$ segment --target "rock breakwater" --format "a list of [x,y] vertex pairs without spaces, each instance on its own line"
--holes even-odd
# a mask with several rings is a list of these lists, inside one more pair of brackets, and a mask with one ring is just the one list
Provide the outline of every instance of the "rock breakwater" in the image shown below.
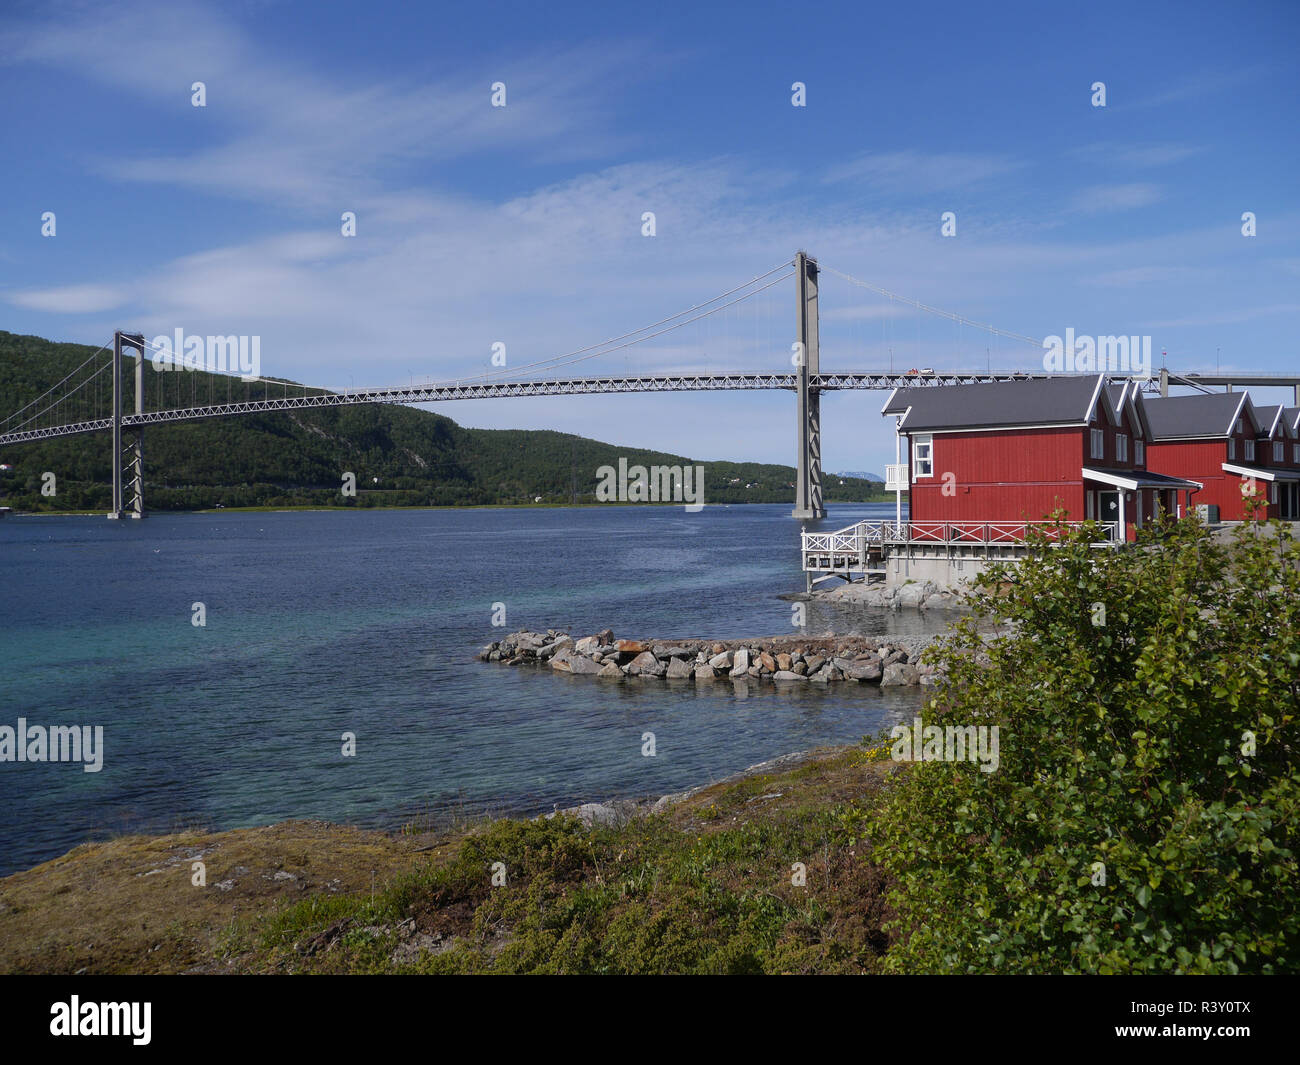
[[577,639],[563,630],[549,629],[544,632],[520,630],[484,647],[478,655],[480,661],[551,668],[555,672],[592,676],[610,680],[664,680],[668,682],[711,683],[717,681],[789,684],[852,682],[882,685],[934,685],[940,676],[940,668],[922,661],[922,652],[933,637],[819,637],[789,636],[723,641],[695,639],[616,639],[610,629]]

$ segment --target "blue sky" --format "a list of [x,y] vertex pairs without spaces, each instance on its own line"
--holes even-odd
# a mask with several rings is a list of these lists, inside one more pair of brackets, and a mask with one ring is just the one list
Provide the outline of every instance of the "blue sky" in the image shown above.
[[[100,344],[116,329],[261,336],[263,372],[332,387],[460,378],[486,372],[498,340],[513,367],[624,333],[714,296],[808,248],[824,266],[1016,334],[1147,334],[1176,370],[1300,371],[1300,211],[1297,207],[1300,3],[787,5],[354,4],[252,1],[241,3],[12,3],[0,17],[0,150],[0,329]],[[793,462],[795,405],[786,393],[557,398],[446,404],[437,409],[468,426],[550,428],[707,458]],[[1041,368],[1042,350],[917,312],[826,273],[822,293],[824,368]],[[672,369],[785,368],[794,327],[794,286],[786,282],[725,313],[633,349],[581,364],[581,374]],[[878,393],[828,395],[822,404],[826,468],[878,470],[894,451]],[[357,236],[340,235],[341,212],[357,212]],[[191,107],[192,82],[206,83],[207,107]],[[491,84],[506,84],[507,107],[491,107]],[[807,84],[807,107],[791,106],[793,82]],[[57,236],[41,237],[44,211],[56,212]],[[939,234],[944,211],[957,215],[956,236]],[[1257,236],[1241,235],[1244,211],[1257,215]],[[656,236],[641,235],[643,212],[656,213]],[[1106,108],[1091,106],[1096,81],[1106,83]]]

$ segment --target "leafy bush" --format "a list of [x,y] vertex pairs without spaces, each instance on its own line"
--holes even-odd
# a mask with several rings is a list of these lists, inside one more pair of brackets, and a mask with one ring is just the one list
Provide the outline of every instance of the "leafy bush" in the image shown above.
[[[1296,712],[1300,701],[1300,550],[1281,524],[1244,523],[1224,545],[1191,520],[1144,530],[1136,547],[1117,551],[1089,547],[1089,534],[1061,531],[1058,545],[1041,538],[1020,567],[995,566],[978,582],[978,609],[938,652],[951,674],[923,714],[926,724],[999,726],[1000,766],[991,773],[970,762],[927,761],[892,775],[887,800],[874,811],[872,856],[892,878],[896,941],[886,962],[894,970],[957,972],[1281,972],[1300,968],[1297,848]],[[1008,623],[1010,633],[986,643],[975,632],[976,621]]]

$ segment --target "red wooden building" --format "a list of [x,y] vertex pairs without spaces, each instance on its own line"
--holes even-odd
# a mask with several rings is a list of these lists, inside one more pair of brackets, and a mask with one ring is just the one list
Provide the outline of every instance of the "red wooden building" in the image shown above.
[[1158,506],[1178,514],[1202,484],[1182,475],[1149,470],[1147,450],[1152,437],[1144,399],[1135,385],[1108,385],[1104,374],[927,388],[894,389],[881,413],[895,418],[906,458],[911,521],[994,522],[1037,521],[1062,508],[1070,520],[1092,519],[1117,523],[1119,539],[1133,539],[1135,528],[1151,520]]
[[1147,457],[1149,469],[1172,475],[1196,479],[1205,486],[1195,502],[1217,506],[1219,521],[1238,521],[1247,518],[1246,500],[1253,497],[1267,504],[1258,516],[1296,518],[1300,513],[1300,452],[1297,448],[1296,419],[1287,420],[1287,411],[1297,408],[1255,407],[1247,393],[1240,392],[1148,399],[1146,407],[1152,435]]
[[1265,483],[1269,507],[1268,516],[1289,520],[1300,520],[1300,426],[1300,407],[1287,408],[1277,405],[1256,407],[1256,414],[1261,430],[1256,443],[1257,466],[1261,469],[1258,475]]

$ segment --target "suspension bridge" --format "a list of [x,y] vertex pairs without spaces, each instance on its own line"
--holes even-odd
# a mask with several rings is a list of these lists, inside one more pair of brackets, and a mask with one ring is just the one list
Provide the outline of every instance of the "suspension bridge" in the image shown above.
[[[148,426],[285,411],[371,404],[421,404],[491,398],[629,393],[782,390],[796,395],[796,519],[818,519],[826,515],[822,494],[820,398],[823,393],[845,390],[876,391],[1058,376],[1041,371],[964,372],[911,369],[907,371],[822,370],[819,304],[821,267],[802,250],[794,258],[712,299],[639,329],[591,346],[513,369],[488,372],[464,379],[392,387],[328,390],[271,378],[252,381],[225,373],[226,397],[218,396],[217,375],[208,374],[206,403],[198,393],[197,376],[178,372],[145,374],[145,363],[153,359],[156,369],[184,370],[175,353],[158,347],[139,333],[120,332],[51,388],[0,421],[0,447],[100,431],[110,433],[113,477],[111,518],[144,517],[143,429]],[[557,376],[558,371],[642,344],[737,305],[791,278],[795,280],[796,327],[787,369],[779,372],[671,372],[594,376]],[[1179,375],[1163,369],[1139,377],[1142,389],[1167,395],[1170,383],[1202,389],[1248,385],[1292,387],[1300,404],[1300,378],[1280,375]],[[1001,330],[908,298],[826,267],[831,274],[900,306],[1042,350],[1042,340]],[[132,381],[125,371],[129,352],[134,360]],[[185,378],[191,380],[190,403],[185,404]],[[1117,380],[1138,375],[1115,372]]]

